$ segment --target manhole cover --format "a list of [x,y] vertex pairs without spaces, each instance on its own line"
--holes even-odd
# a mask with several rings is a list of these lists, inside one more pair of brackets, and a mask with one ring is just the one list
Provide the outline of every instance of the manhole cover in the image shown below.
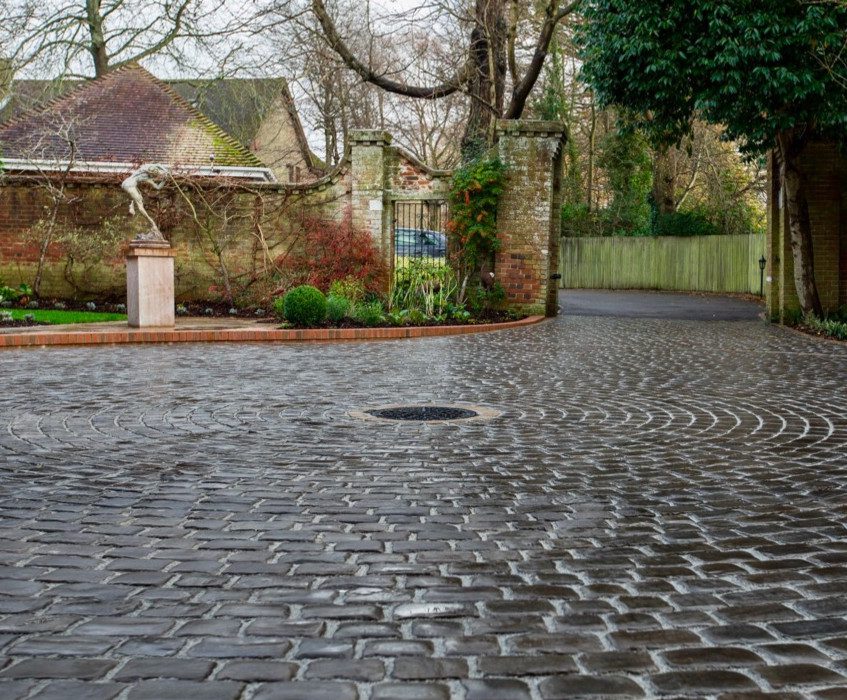
[[350,416],[361,419],[397,422],[456,422],[485,420],[501,416],[501,411],[487,407],[479,406],[423,404],[402,405],[397,404],[351,411]]
[[375,417],[390,420],[421,421],[436,421],[466,419],[478,416],[478,412],[468,409],[445,406],[427,406],[403,406],[399,407],[368,410],[367,413]]

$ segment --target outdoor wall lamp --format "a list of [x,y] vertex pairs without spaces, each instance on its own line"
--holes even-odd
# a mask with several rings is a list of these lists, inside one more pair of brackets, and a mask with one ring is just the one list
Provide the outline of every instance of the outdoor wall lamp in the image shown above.
[[767,262],[767,260],[763,254],[758,261],[759,265],[760,273],[760,296],[763,296],[764,272]]

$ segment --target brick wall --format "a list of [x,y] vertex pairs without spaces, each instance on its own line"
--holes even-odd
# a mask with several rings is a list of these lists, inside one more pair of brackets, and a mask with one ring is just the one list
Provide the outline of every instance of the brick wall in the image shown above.
[[[102,234],[104,222],[126,232],[119,243],[95,249],[100,260],[86,259],[71,265],[67,247],[55,243],[49,246],[42,290],[42,296],[62,298],[108,298],[121,301],[125,295],[125,258],[129,240],[145,227],[141,217],[129,218],[127,197],[116,182],[84,181],[67,186],[63,202],[57,207],[56,231],[78,230],[95,241]],[[39,258],[40,239],[32,227],[47,220],[53,208],[47,189],[38,181],[12,179],[0,188],[0,277],[8,284],[32,283]],[[193,223],[184,204],[173,194],[151,192],[146,197],[147,207],[175,248],[177,299],[183,301],[215,298],[220,281],[211,244]],[[230,232],[225,262],[234,274],[246,274],[252,266],[263,264],[262,248],[250,230],[249,215],[254,205],[254,196],[240,194],[241,202],[229,205],[230,210],[242,209],[237,229]],[[271,233],[272,248],[281,248],[286,241],[277,211],[280,195],[269,190],[265,225]]]
[[[846,189],[847,161],[833,144],[816,143],[809,145],[801,163],[807,176],[807,189],[813,241],[815,278],[823,307],[826,312],[834,311],[847,302],[847,205]],[[771,279],[767,287],[769,316],[775,320],[784,320],[787,314],[796,314],[799,310],[794,274],[793,257],[787,213],[783,205],[779,184],[772,161],[769,165],[770,178],[768,217],[768,275]]]
[[[445,195],[451,173],[431,169],[390,144],[390,135],[377,131],[354,131],[341,164],[320,180],[301,185],[276,185],[259,188],[266,207],[261,228],[271,242],[271,255],[286,251],[291,239],[287,234],[295,226],[299,212],[339,220],[349,211],[355,224],[369,231],[390,264],[392,260],[392,202],[399,199],[441,198]],[[66,201],[58,208],[57,229],[80,228],[96,236],[105,219],[127,228],[123,244],[83,271],[78,266],[69,274],[66,253],[59,245],[51,246],[41,295],[62,298],[108,297],[121,300],[125,295],[124,256],[127,242],[144,227],[144,219],[128,217],[128,196],[119,188],[119,179],[87,178],[67,184]],[[0,187],[0,278],[9,284],[32,283],[38,255],[38,243],[28,231],[51,212],[51,201],[43,180],[9,177]],[[175,248],[176,299],[184,301],[214,299],[220,280],[214,266],[214,254],[209,241],[202,238],[180,198],[166,189],[163,193],[145,192],[147,207]],[[241,222],[237,238],[225,254],[234,271],[248,272],[264,262],[263,250],[249,223]],[[252,196],[245,196],[245,208],[252,206]]]

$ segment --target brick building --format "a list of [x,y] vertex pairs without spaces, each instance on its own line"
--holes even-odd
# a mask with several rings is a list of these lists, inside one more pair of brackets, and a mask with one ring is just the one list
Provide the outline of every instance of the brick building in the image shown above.
[[[807,174],[807,190],[813,239],[815,277],[824,311],[833,312],[847,304],[847,186],[847,159],[834,144],[814,143],[807,147],[803,160],[804,169]],[[794,279],[794,269],[787,212],[783,205],[782,189],[775,169],[771,162],[769,177],[767,276],[768,280],[766,287],[768,312],[773,320],[782,321],[795,317],[800,312]]]
[[[0,277],[10,284],[33,281],[35,268],[45,271],[41,295],[72,298],[120,298],[124,288],[124,246],[145,222],[128,216],[128,199],[118,184],[141,163],[164,163],[183,179],[199,183],[186,198],[177,179],[161,192],[150,192],[144,201],[176,252],[176,291],[178,300],[214,299],[221,280],[246,279],[244,300],[264,299],[272,290],[275,259],[297,243],[299,215],[339,220],[348,215],[353,226],[369,232],[390,267],[394,261],[394,237],[398,208],[405,203],[440,204],[446,199],[451,173],[432,169],[391,143],[391,136],[381,131],[362,130],[351,133],[343,158],[333,170],[317,178],[313,167],[306,182],[280,181],[258,156],[197,108],[227,102],[189,91],[188,87],[160,81],[138,66],[127,66],[61,94],[39,110],[21,113],[0,127],[0,146],[4,171],[0,189]],[[560,123],[506,121],[499,123],[499,155],[510,170],[497,223],[502,245],[496,257],[495,274],[511,306],[532,313],[556,314],[556,273],[561,193],[561,152],[567,135]],[[74,232],[89,254],[84,266],[63,241],[44,247],[40,226],[53,220],[58,230]],[[255,145],[260,145],[264,120],[260,116],[240,134],[243,141],[251,133]],[[109,226],[118,235],[106,240],[102,235]],[[91,252],[101,240],[113,241]],[[232,118],[234,128],[245,119]],[[216,219],[213,231],[206,218]],[[236,294],[224,297],[235,303]]]

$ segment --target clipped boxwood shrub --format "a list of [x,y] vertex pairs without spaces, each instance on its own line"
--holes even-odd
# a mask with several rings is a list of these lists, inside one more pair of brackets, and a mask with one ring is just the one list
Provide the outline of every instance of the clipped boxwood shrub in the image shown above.
[[323,293],[315,287],[308,285],[302,285],[292,289],[283,296],[282,308],[284,319],[296,326],[303,327],[316,326],[323,322],[326,317],[327,309],[327,301]]
[[340,323],[346,316],[350,309],[350,302],[346,297],[334,294],[330,294],[326,299],[327,319],[332,323]]

